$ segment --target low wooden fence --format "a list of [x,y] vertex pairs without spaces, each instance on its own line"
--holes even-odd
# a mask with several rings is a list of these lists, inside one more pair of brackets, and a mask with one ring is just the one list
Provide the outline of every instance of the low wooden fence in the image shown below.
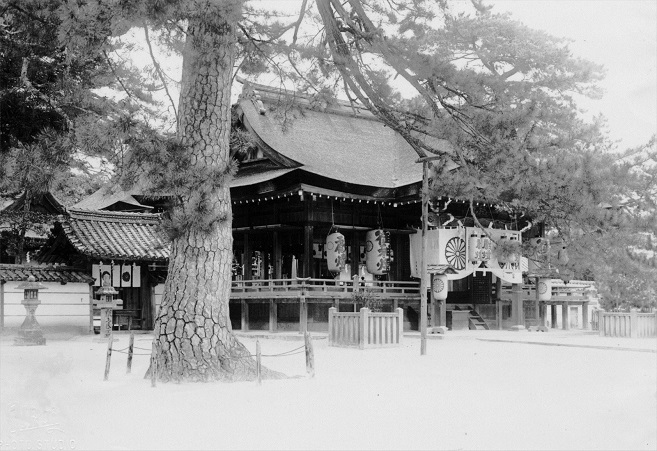
[[403,309],[399,308],[393,313],[372,312],[369,308],[361,308],[359,313],[339,312],[333,306],[329,311],[329,346],[358,347],[362,349],[370,347],[396,346],[402,344],[403,330]]
[[597,326],[600,336],[627,337],[634,338],[653,337],[657,336],[657,313],[639,313],[637,309],[633,309],[629,312],[609,312],[599,311],[595,312],[592,323],[593,327]]

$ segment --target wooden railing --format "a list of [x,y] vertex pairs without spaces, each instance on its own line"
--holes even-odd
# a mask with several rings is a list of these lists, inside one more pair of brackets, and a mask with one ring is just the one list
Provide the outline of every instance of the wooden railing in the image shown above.
[[[582,281],[572,281],[568,284],[558,285],[554,283],[559,279],[554,279],[552,286],[552,301],[570,301],[591,300],[590,291],[594,286],[594,282]],[[521,298],[527,301],[536,299],[535,285],[523,285]],[[509,285],[503,285],[501,291],[499,298],[506,300],[511,300],[512,287]]]
[[639,313],[635,308],[628,312],[609,312],[597,311],[597,324],[600,336],[627,337],[635,338],[652,337],[657,336],[657,313]]
[[327,279],[296,278],[298,279],[276,279],[232,281],[231,297],[237,299],[258,298],[262,299],[283,298],[295,298],[301,296],[319,298],[350,298],[354,291],[366,289],[382,299],[420,299],[419,282],[407,281],[363,281]]
[[403,335],[403,311],[400,307],[393,313],[372,312],[367,308],[361,308],[359,313],[339,312],[333,306],[329,311],[329,346],[356,346],[362,349],[370,347],[396,346],[401,344]]

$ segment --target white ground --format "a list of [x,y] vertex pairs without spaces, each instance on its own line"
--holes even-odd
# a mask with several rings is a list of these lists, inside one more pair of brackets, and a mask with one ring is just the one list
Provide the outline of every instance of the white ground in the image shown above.
[[[6,331],[0,339],[0,449],[451,449],[657,449],[657,340],[605,338],[579,332],[552,331],[545,333],[491,331],[451,332],[443,339],[429,339],[427,356],[420,356],[418,337],[405,337],[404,347],[361,350],[328,347],[326,338],[314,339],[316,378],[305,378],[305,355],[262,359],[269,367],[303,377],[279,381],[264,381],[261,387],[252,382],[228,384],[160,384],[154,389],[143,377],[148,364],[147,356],[135,355],[132,374],[126,375],[126,354],[113,353],[110,381],[103,382],[106,344],[94,342],[94,336],[49,335],[46,347],[13,347],[13,334]],[[280,339],[260,339],[263,354],[274,354],[294,349],[304,342]],[[150,348],[150,335],[137,335],[136,346]],[[128,335],[117,335],[114,348],[127,347]],[[241,338],[250,350],[255,351],[255,337]],[[551,343],[546,346],[516,341]],[[581,346],[598,346],[612,349],[586,348]]]

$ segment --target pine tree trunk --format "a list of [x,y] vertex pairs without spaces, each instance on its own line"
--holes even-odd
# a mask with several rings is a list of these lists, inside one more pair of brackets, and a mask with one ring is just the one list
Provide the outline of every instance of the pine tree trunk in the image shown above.
[[[157,354],[157,378],[162,381],[183,381],[238,380],[253,379],[255,375],[255,362],[248,351],[233,335],[229,317],[229,301],[231,282],[232,242],[230,193],[227,184],[218,188],[207,188],[205,204],[214,216],[227,218],[218,222],[209,230],[202,227],[186,227],[173,241],[163,299],[155,327]],[[203,168],[211,167],[224,168],[229,164],[229,152],[231,85],[235,47],[233,26],[229,23],[206,23],[203,18],[189,20],[184,56],[182,86],[180,98],[178,132],[181,142],[191,154],[193,165]],[[193,209],[199,193],[190,193],[179,208],[183,215],[187,209]]]

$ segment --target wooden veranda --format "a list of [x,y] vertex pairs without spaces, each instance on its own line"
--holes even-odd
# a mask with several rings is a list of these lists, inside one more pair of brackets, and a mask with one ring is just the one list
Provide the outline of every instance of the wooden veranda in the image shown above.
[[[250,310],[257,305],[260,309],[261,321],[257,321],[262,330],[262,305],[268,310],[266,331],[274,332],[279,329],[279,306],[283,306],[288,313],[296,308],[299,315],[292,315],[294,322],[298,321],[298,329],[301,334],[308,330],[310,305],[319,320],[319,330],[328,330],[328,309],[332,307],[340,311],[350,311],[357,312],[363,305],[354,299],[354,294],[366,290],[377,298],[385,311],[393,311],[400,307],[405,309],[412,304],[420,304],[420,289],[419,282],[411,281],[385,281],[377,280],[362,282],[356,277],[351,280],[302,278],[288,279],[239,280],[232,282],[231,299],[231,317],[234,327],[245,331],[251,329]],[[235,313],[239,305],[239,322]]]

